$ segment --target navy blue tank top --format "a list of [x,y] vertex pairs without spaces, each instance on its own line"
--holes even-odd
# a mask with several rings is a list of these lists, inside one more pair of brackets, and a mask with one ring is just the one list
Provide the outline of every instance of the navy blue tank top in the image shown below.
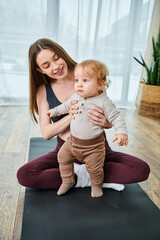
[[[47,101],[48,101],[50,108],[53,108],[61,104],[61,103],[56,97],[54,93],[50,84],[45,84],[46,90]],[[58,121],[67,115],[69,114],[62,114],[64,115],[53,117],[51,118],[53,122],[57,122]]]

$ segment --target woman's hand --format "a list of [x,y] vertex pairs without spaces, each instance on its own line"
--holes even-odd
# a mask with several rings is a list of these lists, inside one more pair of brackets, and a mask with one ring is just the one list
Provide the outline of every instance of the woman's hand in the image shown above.
[[78,108],[76,104],[79,102],[75,100],[76,101],[72,101],[71,103],[70,110],[70,115],[71,119],[75,119],[74,113],[75,114],[79,113],[78,112],[77,109],[78,111]]
[[104,128],[112,128],[112,126],[108,121],[105,116],[104,111],[100,108],[96,106],[94,106],[92,110],[88,110],[88,115],[90,119],[90,121],[94,124],[98,126],[100,126]]
[[[95,106],[92,110],[88,110],[88,115],[90,119],[90,121],[94,124],[98,126],[100,126],[104,128],[112,128],[112,125],[109,123],[104,114],[104,111],[100,108]],[[75,116],[74,115],[78,113],[78,109],[77,105],[76,105],[78,101],[74,100],[76,101],[72,101],[70,109],[70,117],[73,119],[75,119]]]

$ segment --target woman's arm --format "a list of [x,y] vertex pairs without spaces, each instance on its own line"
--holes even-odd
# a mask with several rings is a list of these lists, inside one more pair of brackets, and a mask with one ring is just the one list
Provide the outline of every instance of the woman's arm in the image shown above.
[[51,123],[49,118],[46,113],[49,109],[49,105],[46,99],[46,94],[45,85],[43,85],[39,87],[36,98],[38,107],[39,121],[41,132],[44,139],[48,140],[57,135],[63,132],[69,127],[70,123],[71,120],[69,115],[63,118],[57,122],[53,124]]

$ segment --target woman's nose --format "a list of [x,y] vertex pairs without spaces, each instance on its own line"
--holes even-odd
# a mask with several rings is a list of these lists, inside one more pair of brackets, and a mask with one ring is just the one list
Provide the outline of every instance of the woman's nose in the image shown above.
[[54,62],[52,62],[51,65],[54,70],[57,70],[58,69],[58,65]]

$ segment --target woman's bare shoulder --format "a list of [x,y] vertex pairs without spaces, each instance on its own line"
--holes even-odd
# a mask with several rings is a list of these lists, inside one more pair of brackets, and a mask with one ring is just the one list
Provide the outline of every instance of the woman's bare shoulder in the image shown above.
[[45,84],[43,84],[39,86],[37,90],[37,94],[39,95],[41,93],[45,91]]
[[41,110],[39,109],[46,108],[44,109],[49,109],[49,107],[46,97],[46,89],[44,84],[40,86],[39,87],[37,90],[36,99],[39,111]]
[[40,98],[46,97],[46,93],[45,84],[42,84],[42,85],[38,87],[36,95],[36,99],[38,100]]

